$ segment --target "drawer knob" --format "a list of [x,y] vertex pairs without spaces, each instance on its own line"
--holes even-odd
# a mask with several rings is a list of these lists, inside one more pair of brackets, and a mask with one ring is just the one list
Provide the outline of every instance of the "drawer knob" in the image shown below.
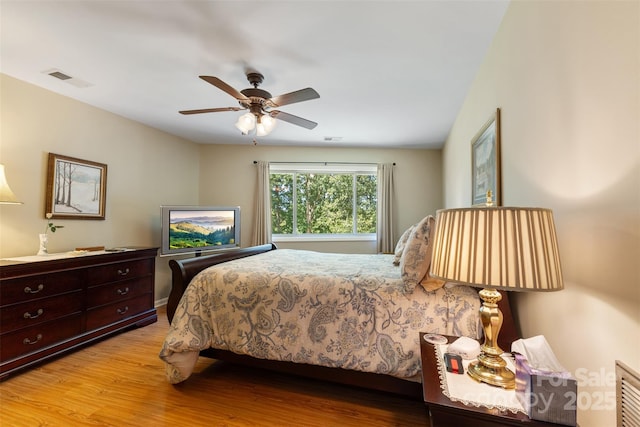
[[43,284],[39,284],[37,288],[38,289],[33,290],[32,288],[28,286],[24,288],[24,292],[30,294],[35,294],[43,290],[44,289],[44,285]]
[[45,311],[41,308],[37,310],[36,314],[32,314],[28,312],[25,312],[23,316],[24,316],[25,319],[35,319],[42,315],[44,312]]
[[128,268],[123,269],[125,270],[118,269],[117,271],[118,275],[123,276],[125,276],[129,274],[130,273],[130,269]]
[[129,293],[129,289],[130,288],[126,287],[123,289],[118,288],[116,291],[119,295],[125,295]]
[[34,339],[33,341],[28,338],[26,338],[23,340],[23,344],[27,345],[31,345],[35,344],[40,341],[43,337],[42,334],[38,334],[36,337],[35,341]]
[[121,315],[125,314],[129,309],[128,305],[123,308],[119,308],[117,309],[117,313]]

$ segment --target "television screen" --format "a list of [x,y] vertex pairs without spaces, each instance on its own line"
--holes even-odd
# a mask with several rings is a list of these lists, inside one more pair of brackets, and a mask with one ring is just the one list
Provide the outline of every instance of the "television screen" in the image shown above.
[[240,246],[240,207],[188,206],[162,206],[162,236],[161,255],[167,255],[181,253],[196,253],[231,248]]

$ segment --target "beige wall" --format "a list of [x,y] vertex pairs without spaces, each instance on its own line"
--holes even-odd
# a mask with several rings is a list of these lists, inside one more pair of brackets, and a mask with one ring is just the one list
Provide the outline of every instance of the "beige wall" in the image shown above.
[[[133,245],[144,246],[160,246],[160,204],[193,204],[198,202],[199,151],[198,145],[26,83],[0,73],[1,94],[0,135],[0,160],[5,166],[9,184],[23,205],[0,205],[0,257],[34,255],[38,249],[38,234],[45,231],[44,209],[47,157],[49,152],[107,164],[106,220],[55,220],[54,223],[66,227],[49,236],[49,252],[64,252],[79,247],[102,245],[108,247]],[[166,258],[159,258],[157,263],[156,299],[166,297],[169,289],[170,275]]]
[[[395,162],[394,177],[394,186],[396,191],[395,232],[396,238],[410,225],[418,221],[428,214],[433,214],[442,205],[441,164],[441,150],[393,149],[315,148],[263,146],[259,144],[255,146],[247,139],[247,145],[201,145],[200,202],[206,204],[239,205],[242,210],[242,246],[250,246],[253,227],[253,199],[255,192],[257,167],[253,164],[254,160],[281,162],[296,162],[313,161],[374,163]],[[337,242],[308,242],[302,243],[280,242],[277,247],[339,252],[376,253],[375,242]]]
[[639,1],[575,2],[516,1],[511,3],[499,31],[451,132],[443,152],[444,198],[446,207],[468,206],[470,198],[470,139],[498,106],[502,112],[503,205],[548,207],[554,209],[565,279],[565,290],[550,294],[523,294],[516,297],[518,315],[524,337],[544,334],[560,360],[579,380],[579,423],[582,427],[615,425],[613,374],[615,360],[619,359],[640,370],[640,88]]

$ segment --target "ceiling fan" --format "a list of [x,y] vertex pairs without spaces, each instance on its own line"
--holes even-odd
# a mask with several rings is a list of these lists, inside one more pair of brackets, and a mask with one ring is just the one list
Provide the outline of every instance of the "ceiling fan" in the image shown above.
[[263,82],[264,77],[260,72],[246,72],[246,77],[253,87],[238,91],[217,77],[209,76],[199,76],[200,78],[232,96],[238,101],[241,107],[227,107],[178,111],[185,115],[216,112],[250,110],[239,118],[236,126],[243,134],[247,134],[255,128],[257,136],[267,135],[273,128],[276,118],[308,129],[316,128],[317,123],[297,116],[274,109],[286,105],[319,98],[319,94],[313,88],[307,88],[274,97],[268,92],[257,87]]

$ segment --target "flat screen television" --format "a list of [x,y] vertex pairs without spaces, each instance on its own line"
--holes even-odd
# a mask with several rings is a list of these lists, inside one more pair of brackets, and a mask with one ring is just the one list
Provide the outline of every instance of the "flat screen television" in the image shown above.
[[212,251],[240,247],[240,207],[196,206],[161,206],[161,212],[162,230],[161,255],[170,255],[184,253],[194,253],[198,255],[205,251]]

